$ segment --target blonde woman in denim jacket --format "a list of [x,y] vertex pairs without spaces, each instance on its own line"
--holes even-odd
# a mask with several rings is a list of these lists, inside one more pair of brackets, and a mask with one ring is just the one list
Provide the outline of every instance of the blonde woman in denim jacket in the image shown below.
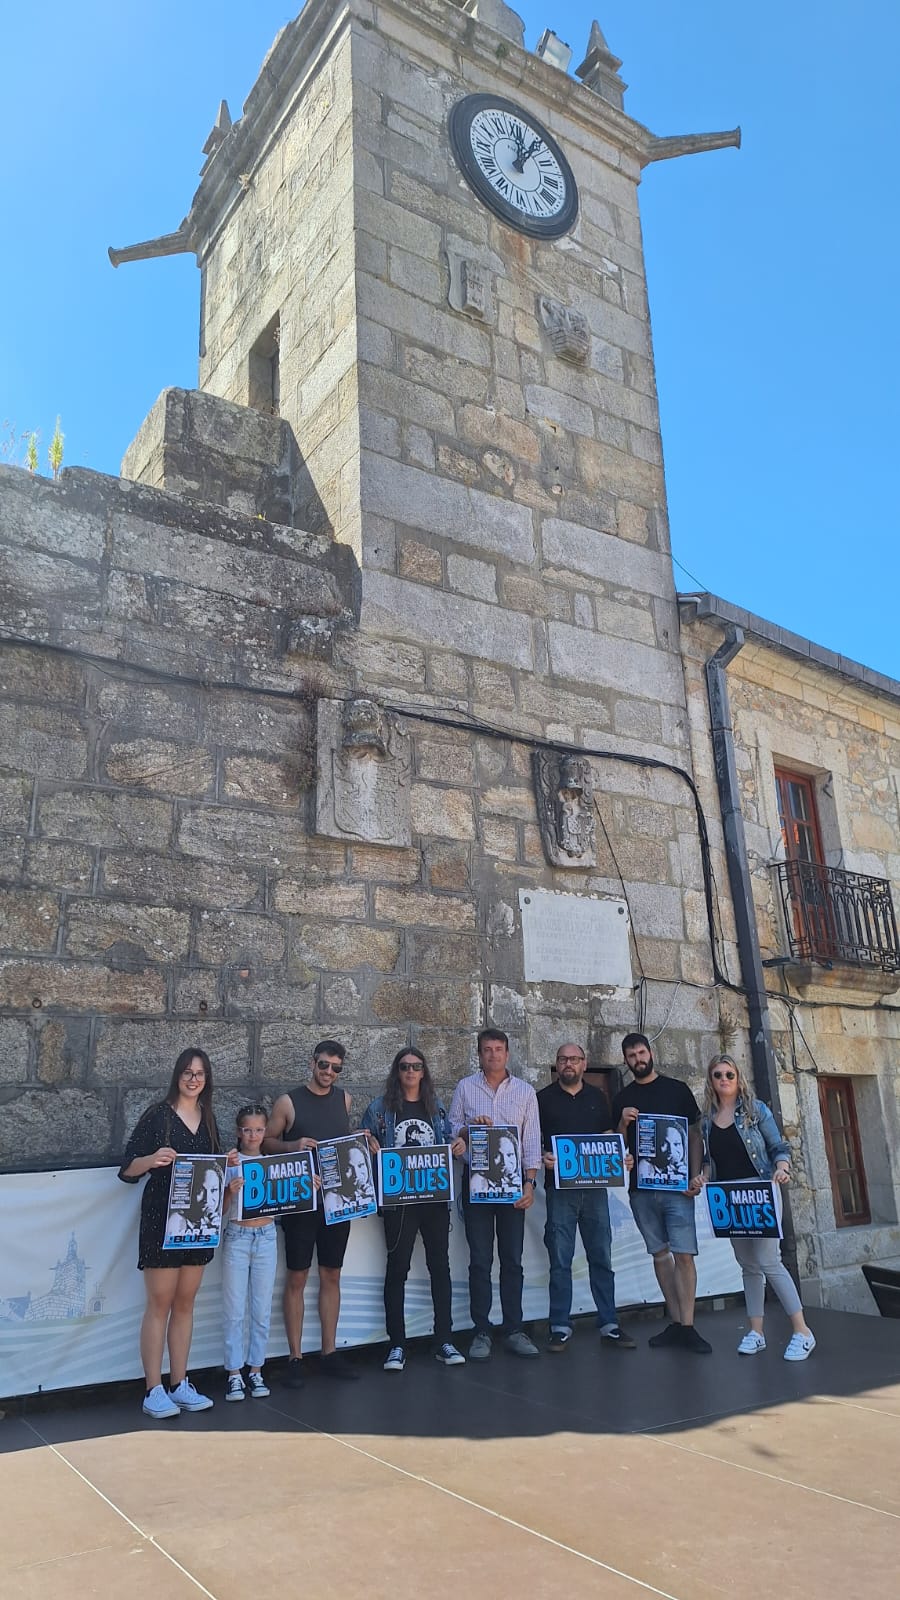
[[[790,1182],[790,1146],[781,1133],[771,1110],[754,1096],[740,1068],[729,1055],[719,1055],[709,1062],[702,1127],[705,1147],[704,1178],[725,1182],[762,1178],[781,1185]],[[790,1319],[793,1332],[783,1357],[791,1361],[806,1360],[817,1343],[805,1320],[797,1288],[781,1258],[780,1243],[777,1239],[733,1238],[731,1244],[743,1274],[745,1299],[750,1327],[737,1348],[740,1355],[756,1355],[767,1348],[763,1328],[766,1282],[770,1285]]]

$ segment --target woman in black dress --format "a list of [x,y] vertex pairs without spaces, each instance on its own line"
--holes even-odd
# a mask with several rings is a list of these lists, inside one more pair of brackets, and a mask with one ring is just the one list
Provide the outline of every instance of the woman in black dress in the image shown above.
[[[133,1184],[148,1175],[142,1198],[138,1266],[144,1273],[146,1308],[141,1327],[140,1348],[147,1389],[142,1410],[157,1419],[210,1408],[214,1401],[198,1393],[186,1375],[192,1332],[194,1302],[205,1267],[213,1257],[213,1249],[166,1250],[162,1248],[168,1204],[171,1164],[179,1154],[211,1154],[220,1150],[218,1132],[212,1108],[212,1072],[208,1056],[200,1049],[187,1049],[178,1056],[165,1099],[147,1108],[130,1136],[118,1177]],[[167,1343],[169,1356],[169,1391],[162,1384],[162,1358]]]

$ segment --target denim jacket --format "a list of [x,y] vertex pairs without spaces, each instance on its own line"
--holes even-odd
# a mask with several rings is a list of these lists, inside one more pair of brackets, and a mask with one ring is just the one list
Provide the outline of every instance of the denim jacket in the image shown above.
[[[378,1097],[370,1103],[363,1116],[361,1126],[373,1132],[380,1145],[386,1148],[394,1147],[395,1141],[396,1117],[394,1113],[386,1109],[383,1097]],[[434,1128],[436,1144],[453,1143],[453,1136],[447,1112],[442,1102],[438,1101],[432,1121]]]
[[[762,1102],[755,1101],[757,1121],[751,1124],[745,1113],[743,1101],[739,1099],[735,1111],[735,1124],[750,1159],[760,1178],[770,1179],[777,1161],[790,1161],[790,1145],[779,1129],[772,1111]],[[704,1146],[704,1166],[708,1168],[710,1178],[715,1179],[714,1165],[709,1150],[709,1135],[711,1118],[705,1114],[702,1120]]]

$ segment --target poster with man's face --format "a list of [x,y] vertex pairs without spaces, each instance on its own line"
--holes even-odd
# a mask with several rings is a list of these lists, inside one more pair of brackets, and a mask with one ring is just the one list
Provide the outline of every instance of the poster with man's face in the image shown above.
[[637,1183],[638,1189],[676,1191],[686,1192],[689,1181],[688,1127],[687,1118],[660,1114],[640,1113],[637,1120],[636,1151]]
[[168,1208],[163,1245],[164,1249],[215,1249],[221,1241],[223,1209],[226,1178],[226,1157],[210,1155],[179,1155],[172,1164]]
[[487,1126],[472,1124],[468,1128],[469,1166],[469,1196],[472,1203],[513,1203],[522,1198],[523,1190],[519,1132],[515,1126]]
[[376,1189],[368,1143],[365,1135],[355,1134],[318,1142],[317,1151],[322,1203],[326,1221],[329,1225],[352,1220],[375,1213],[377,1209]]

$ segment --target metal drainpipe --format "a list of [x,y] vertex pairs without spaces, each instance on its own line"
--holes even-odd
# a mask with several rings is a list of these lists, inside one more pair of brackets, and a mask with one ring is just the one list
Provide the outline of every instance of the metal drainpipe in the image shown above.
[[[742,628],[729,623],[723,643],[705,665],[713,751],[729,879],[743,983],[747,999],[754,1087],[759,1098],[769,1104],[783,1126],[777,1075],[775,1071],[770,1022],[738,784],[726,668],[744,646],[745,638]],[[783,1254],[790,1271],[797,1278],[796,1243],[789,1201],[784,1190]]]

